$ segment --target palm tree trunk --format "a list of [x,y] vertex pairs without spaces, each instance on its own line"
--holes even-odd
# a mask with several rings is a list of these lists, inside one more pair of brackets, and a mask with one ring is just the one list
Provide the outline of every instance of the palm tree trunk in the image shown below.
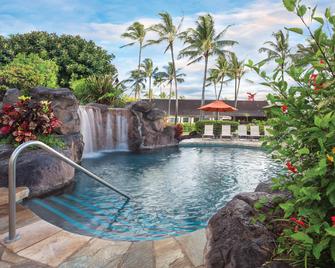
[[223,86],[223,79],[225,78],[222,78],[220,84],[220,89],[217,100],[219,100],[222,92]]
[[235,103],[234,107],[237,108],[238,98],[239,91],[240,87],[240,84],[241,78],[237,78],[237,82],[236,93]]
[[138,72],[137,76],[138,74],[137,81],[137,87],[136,85],[137,90],[135,92],[135,97],[136,101],[138,99],[140,99],[140,95],[141,95],[139,91],[140,91],[140,87],[138,87],[139,76],[140,72],[141,59],[142,49],[142,43],[140,42],[139,53],[138,64],[138,68],[137,70]]
[[152,100],[153,95],[152,97],[153,93],[152,95],[151,82],[151,76],[149,76],[149,100],[152,101]]
[[[203,106],[205,102],[205,94],[206,82],[207,76],[208,60],[208,55],[205,55],[205,64],[203,80],[202,96],[201,101],[201,106]],[[204,117],[204,113],[205,112],[201,111],[201,119],[205,118]]]
[[235,77],[234,80],[234,88],[235,92],[234,97],[234,106],[236,109],[237,101],[237,77]]
[[175,88],[175,96],[176,100],[175,105],[175,124],[177,124],[178,120],[178,114],[179,110],[178,103],[178,96],[177,81],[176,74],[175,61],[174,56],[173,43],[170,43],[171,57],[172,58],[173,72]]
[[171,114],[171,104],[172,90],[172,81],[168,84],[170,84],[169,95],[168,110],[168,116],[172,115]]
[[216,83],[214,83],[214,87],[215,99],[217,99],[217,88]]

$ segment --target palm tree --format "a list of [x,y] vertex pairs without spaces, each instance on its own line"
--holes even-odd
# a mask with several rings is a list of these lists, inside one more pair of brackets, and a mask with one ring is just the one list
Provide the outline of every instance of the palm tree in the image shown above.
[[[131,71],[130,74],[129,78],[123,81],[124,83],[129,84],[130,84],[130,88],[133,88],[134,93],[135,91],[135,96],[138,96],[140,99],[141,93],[145,87],[145,76],[142,70],[138,71],[137,69]],[[135,97],[136,101],[137,100],[139,99]]]
[[[128,27],[126,32],[121,35],[121,37],[126,38],[133,40],[133,42],[131,42],[123,46],[120,47],[122,48],[128,46],[132,46],[136,44],[137,42],[139,45],[138,65],[137,71],[140,73],[140,69],[142,50],[144,45],[144,41],[147,31],[144,26],[144,25],[139,22],[135,22],[130,26]],[[140,95],[136,95],[139,91],[140,90],[135,90],[135,97],[136,99],[140,98]]]
[[172,90],[172,85],[176,77],[177,83],[183,83],[184,81],[184,77],[187,76],[183,73],[181,73],[181,69],[178,69],[174,71],[173,63],[171,62],[169,62],[167,66],[163,66],[164,71],[160,72],[157,73],[157,76],[161,78],[162,83],[165,83],[169,85],[169,96],[168,113],[169,117],[171,113],[171,99],[174,94],[174,93]]
[[212,85],[213,85],[214,89],[215,98],[218,99],[217,90],[217,85],[219,81],[218,77],[218,73],[217,69],[213,68],[208,70],[208,76],[207,80],[209,83],[205,86]]
[[235,53],[232,53],[230,57],[230,65],[229,70],[230,75],[234,81],[234,92],[235,90],[234,99],[234,106],[236,109],[238,100],[237,100],[240,88],[240,84],[242,76],[246,73],[244,63],[244,61],[239,61]]
[[176,69],[174,51],[174,44],[175,40],[179,37],[180,30],[183,20],[182,18],[177,27],[175,24],[174,26],[172,18],[170,14],[166,12],[161,12],[163,13],[159,13],[162,23],[156,24],[148,29],[158,34],[158,40],[149,40],[148,43],[149,45],[154,44],[158,44],[163,42],[167,42],[167,46],[164,52],[165,54],[170,49],[173,72],[174,80],[173,78],[174,83],[176,99],[175,116],[175,123],[177,123],[178,115],[178,85],[177,87],[178,80],[176,76]]
[[146,58],[141,65],[141,69],[145,78],[148,78],[148,97],[150,101],[151,101],[153,97],[152,82],[152,78],[153,78],[157,75],[158,69],[158,67],[154,67],[152,59]]
[[215,30],[215,25],[213,17],[209,14],[198,17],[195,29],[191,28],[181,34],[185,44],[189,45],[180,51],[179,57],[188,57],[190,61],[188,65],[201,61],[203,58],[205,61],[202,92],[201,105],[204,105],[208,63],[209,57],[216,54],[219,55],[230,53],[230,52],[223,49],[227,46],[232,46],[238,42],[231,40],[224,40],[222,39],[224,35],[230,26],[228,26],[223,30],[217,34]]
[[267,47],[263,47],[259,49],[260,54],[261,53],[267,53],[267,57],[263,62],[275,61],[279,65],[276,69],[276,71],[281,73],[281,79],[284,80],[284,74],[285,68],[287,64],[287,60],[292,57],[291,52],[289,46],[289,35],[287,31],[285,35],[282,30],[281,30],[277,32],[272,34],[275,40],[276,41],[268,41],[263,44],[268,46]]

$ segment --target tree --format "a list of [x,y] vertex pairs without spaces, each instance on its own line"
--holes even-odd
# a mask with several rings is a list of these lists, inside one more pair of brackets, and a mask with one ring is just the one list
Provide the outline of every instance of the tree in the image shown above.
[[112,75],[92,76],[87,78],[83,78],[78,80],[72,81],[71,86],[76,96],[81,102],[85,104],[94,102],[99,103],[110,105],[117,107],[123,106],[122,100],[125,89],[124,83],[118,80],[117,74]]
[[130,88],[132,88],[135,93],[134,95],[136,96],[135,99],[138,100],[141,96],[142,91],[145,89],[145,76],[142,70],[138,71],[136,68],[136,70],[132,70],[128,79],[124,80],[125,85],[126,84],[130,84]]
[[228,26],[223,30],[217,34],[215,30],[215,25],[213,17],[209,14],[198,17],[195,29],[191,28],[182,33],[182,38],[185,44],[189,45],[180,51],[179,57],[188,57],[189,61],[188,65],[198,62],[204,59],[205,61],[202,92],[201,105],[204,105],[205,99],[205,92],[207,76],[208,61],[210,56],[215,55],[223,55],[231,52],[224,49],[227,46],[232,46],[238,43],[232,40],[223,40],[224,35],[230,26]]
[[183,83],[184,81],[184,77],[187,76],[183,73],[181,73],[181,69],[176,69],[178,70],[174,71],[173,63],[169,61],[168,65],[163,67],[164,71],[157,73],[157,76],[161,78],[162,83],[165,83],[169,85],[169,97],[168,112],[168,116],[170,116],[171,112],[171,99],[175,94],[176,93],[172,91],[172,86],[173,82],[175,79],[176,77],[177,83]]
[[11,62],[17,54],[22,53],[27,55],[32,54],[37,54],[41,59],[54,61],[59,67],[59,71],[57,77],[57,84],[67,87],[70,83],[71,79],[78,79],[87,77],[91,75],[113,74],[116,70],[112,62],[114,56],[95,44],[93,41],[87,41],[79,36],[65,35],[58,35],[54,33],[49,33],[41,31],[34,31],[29,33],[11,35],[5,38],[0,38],[0,66],[3,66]]
[[11,62],[3,67],[0,71],[0,75],[1,79],[0,84],[6,87],[15,87],[19,89],[27,91],[37,86],[44,86],[53,88],[57,87],[57,81],[58,67],[56,63],[50,60],[45,60],[41,59],[38,55],[34,54],[27,55],[23,54],[18,54]]
[[[127,38],[133,41],[133,42],[127,44],[121,47],[121,48],[135,45],[137,42],[139,45],[138,64],[137,72],[140,73],[140,69],[141,61],[142,50],[144,46],[144,42],[147,31],[144,26],[144,25],[139,22],[135,22],[130,26],[128,27],[126,32],[121,35],[121,37],[126,38]],[[135,89],[135,98],[138,99],[140,98],[140,95],[136,95],[140,90],[141,89],[137,89],[136,91]],[[141,83],[137,83],[138,86]]]
[[153,77],[154,79],[158,72],[158,67],[154,67],[152,59],[146,58],[141,65],[141,69],[143,73],[144,77],[148,79],[148,97],[150,101],[151,101],[153,97],[152,83],[152,79]]
[[238,97],[240,88],[240,84],[242,76],[246,73],[245,68],[244,61],[239,61],[235,53],[232,53],[230,57],[230,61],[229,65],[230,75],[234,81],[234,107],[237,108]]
[[284,75],[285,67],[286,67],[288,63],[288,59],[292,57],[291,52],[289,46],[289,36],[288,31],[285,35],[282,30],[281,30],[277,32],[272,34],[275,40],[276,41],[268,41],[263,44],[268,46],[267,47],[263,47],[259,49],[260,54],[261,53],[267,53],[267,58],[262,62],[266,62],[275,61],[278,65],[278,67],[274,70],[277,72],[281,74],[281,79],[284,80]]
[[[172,68],[174,78],[173,81],[174,81],[176,100],[175,105],[175,123],[177,123],[178,115],[178,80],[176,76],[176,69],[174,51],[174,43],[177,38],[179,38],[181,26],[183,21],[183,19],[179,22],[178,26],[174,25],[171,15],[166,12],[162,12],[164,13],[159,13],[162,22],[151,27],[149,29],[154,32],[159,36],[157,40],[149,40],[148,45],[154,44],[158,44],[163,42],[167,42],[167,46],[164,52],[165,54],[169,49],[171,54]],[[170,96],[171,98],[171,93]]]

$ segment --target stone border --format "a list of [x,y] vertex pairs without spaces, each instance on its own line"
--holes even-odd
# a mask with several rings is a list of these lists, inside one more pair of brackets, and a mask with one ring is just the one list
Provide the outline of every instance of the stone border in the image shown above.
[[189,139],[186,139],[181,141],[179,144],[180,147],[205,146],[204,147],[209,146],[207,147],[216,146],[223,146],[221,147],[228,146],[237,146],[246,147],[261,148],[262,144],[262,142],[258,140],[242,139],[225,139],[197,138],[193,138]]
[[161,268],[165,267],[184,268],[204,268],[204,263],[203,254],[207,240],[204,228],[181,236],[164,238],[160,240],[135,242],[107,240],[71,233],[51,224],[40,218],[29,209],[17,204],[17,232],[21,235],[21,239],[10,244],[5,244],[3,239],[7,236],[8,226],[8,211],[7,206],[0,206],[0,267],[30,267],[34,268],[45,267],[59,267],[63,268],[82,267],[106,267],[111,268],[115,267],[130,268]]

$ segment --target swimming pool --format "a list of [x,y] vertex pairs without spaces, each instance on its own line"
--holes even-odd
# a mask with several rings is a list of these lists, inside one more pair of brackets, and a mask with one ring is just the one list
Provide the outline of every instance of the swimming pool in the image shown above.
[[131,195],[132,199],[128,203],[124,198],[79,172],[76,175],[76,183],[59,194],[40,199],[33,199],[27,202],[27,206],[44,219],[69,231],[87,235],[108,238],[118,240],[153,240],[169,235],[179,235],[205,227],[209,218],[238,192],[253,191],[257,184],[274,176],[281,169],[263,150],[254,148],[232,147],[223,147],[191,147],[171,148],[139,153],[122,152],[102,153],[93,158],[87,158],[83,160],[82,165],[103,178],[124,192]]

